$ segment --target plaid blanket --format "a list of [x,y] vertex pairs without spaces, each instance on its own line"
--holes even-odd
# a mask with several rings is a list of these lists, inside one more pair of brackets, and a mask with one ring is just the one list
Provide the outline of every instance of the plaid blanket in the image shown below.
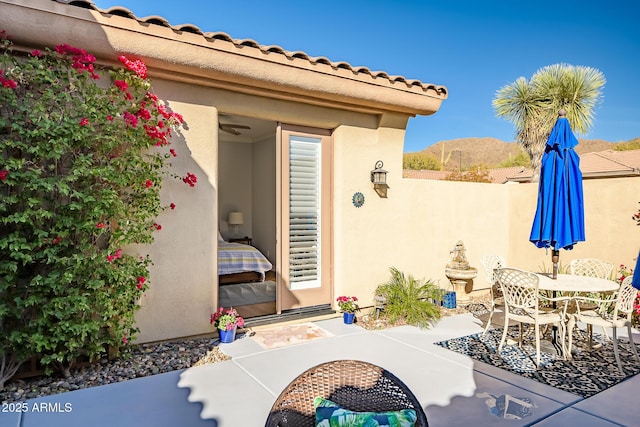
[[239,273],[251,271],[264,273],[272,269],[272,265],[261,252],[252,246],[237,243],[223,242],[218,242],[218,274],[221,275]]

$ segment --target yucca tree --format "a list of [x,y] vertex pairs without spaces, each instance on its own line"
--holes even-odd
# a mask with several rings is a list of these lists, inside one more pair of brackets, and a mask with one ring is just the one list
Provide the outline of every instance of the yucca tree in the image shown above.
[[528,80],[522,77],[498,90],[493,103],[497,116],[512,122],[516,128],[516,141],[530,157],[533,170],[533,179],[538,180],[541,160],[546,141],[557,118],[560,109],[566,109],[568,119],[575,133],[586,134],[593,122],[594,110],[602,97],[602,89],[606,82],[604,74],[595,68],[565,64],[556,64],[541,68]]

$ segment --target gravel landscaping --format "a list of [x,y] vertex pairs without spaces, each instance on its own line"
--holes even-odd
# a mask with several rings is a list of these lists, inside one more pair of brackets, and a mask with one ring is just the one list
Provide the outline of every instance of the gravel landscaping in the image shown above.
[[12,402],[19,401],[117,382],[183,369],[204,364],[214,363],[229,359],[215,344],[218,339],[210,338],[195,339],[142,345],[133,347],[129,353],[118,359],[109,361],[105,358],[96,363],[85,365],[72,369],[70,378],[64,378],[54,373],[50,377],[43,376],[12,381],[5,384],[5,389],[0,392],[0,402]]

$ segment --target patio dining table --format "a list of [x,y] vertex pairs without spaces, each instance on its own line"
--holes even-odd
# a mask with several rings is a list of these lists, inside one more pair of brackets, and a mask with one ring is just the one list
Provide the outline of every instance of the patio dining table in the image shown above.
[[[539,289],[553,292],[554,298],[557,292],[584,293],[588,293],[609,292],[618,290],[620,286],[617,282],[611,280],[594,277],[566,274],[558,274],[557,279],[553,279],[550,273],[538,273],[539,281]],[[552,343],[555,348],[559,349],[555,327],[554,327]],[[591,348],[591,331],[589,331],[589,348]],[[572,349],[568,349],[567,355],[570,359]],[[567,332],[572,334],[572,331]]]
[[582,293],[599,292],[606,292],[618,290],[620,285],[614,281],[600,278],[567,274],[558,274],[556,279],[551,279],[550,274],[538,273],[539,281],[539,289],[554,292],[578,292]]

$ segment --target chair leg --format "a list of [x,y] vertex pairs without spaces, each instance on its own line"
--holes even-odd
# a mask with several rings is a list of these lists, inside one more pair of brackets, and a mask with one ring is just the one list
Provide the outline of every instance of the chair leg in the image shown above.
[[495,309],[495,304],[492,303],[488,320],[487,319],[487,323],[483,331],[482,336],[484,336],[489,329],[491,325],[492,319]]
[[506,340],[507,333],[508,327],[508,317],[505,312],[505,322],[501,339],[500,343],[498,347],[498,352],[500,352]]
[[536,368],[537,370],[540,366],[540,334],[539,327],[536,323],[535,326],[535,330],[536,350]]
[[616,327],[613,327],[613,339],[612,339],[614,347],[614,353],[617,364],[620,371],[620,373],[624,375],[624,370],[623,370],[619,354],[618,346],[617,329]]
[[640,358],[637,351],[635,343],[633,339],[632,334],[631,324],[629,321],[627,324],[627,331],[628,335],[629,343],[635,356],[636,360],[640,361]]
[[566,345],[566,338],[567,328],[564,323],[562,320],[559,324],[561,339],[561,349],[563,357],[563,361],[571,358],[570,353],[570,347],[568,351]]
[[572,357],[571,353],[572,349],[573,331],[575,327],[576,322],[576,318],[572,315],[569,319],[566,332],[568,335],[568,345],[566,357],[567,359],[571,359]]

